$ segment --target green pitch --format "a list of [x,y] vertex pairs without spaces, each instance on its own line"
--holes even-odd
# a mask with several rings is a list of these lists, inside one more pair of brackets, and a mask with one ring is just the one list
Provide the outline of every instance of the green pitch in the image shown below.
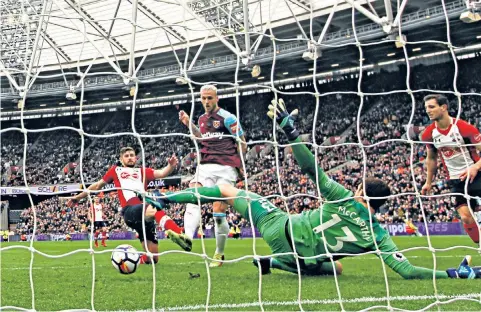
[[[92,275],[92,257],[87,251],[55,259],[35,254],[33,262],[33,278],[35,293],[35,309],[41,311],[76,309],[91,309]],[[176,310],[205,310],[208,287],[208,276],[206,266],[201,257],[179,253],[170,253],[161,257],[155,268],[155,309]],[[126,276],[115,271],[110,261],[110,252],[100,254],[95,254],[95,278],[94,309],[99,310],[120,310],[127,311],[152,309],[153,287],[152,266],[141,266],[135,274]],[[259,311],[259,273],[251,263],[251,259],[245,259],[235,263],[226,263],[223,267],[210,270],[211,290],[208,310],[250,310]],[[385,306],[387,293],[381,261],[372,255],[343,259],[344,273],[338,278],[344,310],[359,310],[374,306]],[[14,306],[32,309],[32,300],[29,277],[30,252],[26,248],[1,251],[1,306]],[[297,275],[274,270],[273,274],[262,277],[262,299],[265,310],[300,310],[298,303],[299,280]],[[404,309],[421,309],[436,301],[432,281],[406,280],[386,268],[392,307]],[[340,310],[334,277],[303,277],[301,281],[301,307],[306,310]],[[472,301],[457,301],[441,306],[440,310],[481,310],[481,280],[438,280],[436,284],[440,301],[450,300],[455,295],[466,295]],[[466,253],[473,255],[473,264],[481,266],[481,257],[476,251],[461,248],[437,253],[437,268],[456,267]],[[88,247],[88,241],[73,242],[35,242],[35,249],[48,254],[57,255]],[[226,260],[253,254],[253,239],[236,240],[228,239]],[[474,246],[467,236],[432,237],[433,248],[445,248],[459,245]],[[432,254],[426,250],[417,250],[404,253],[413,264],[433,268]],[[397,237],[393,239],[401,250],[417,246],[428,247],[426,237],[419,238]],[[256,252],[261,255],[269,255],[269,248],[259,238],[256,242]],[[128,243],[140,250],[139,241],[108,241],[109,250],[122,243]],[[204,240],[207,255],[212,256],[215,248],[215,240]],[[161,251],[179,250],[168,241],[160,241]],[[200,240],[196,240],[193,252],[198,253],[202,250]],[[189,278],[189,272],[201,274],[198,278]],[[14,243],[3,243],[2,247],[10,246]],[[429,310],[438,310],[436,305]],[[95,251],[102,251],[106,249],[100,248]]]

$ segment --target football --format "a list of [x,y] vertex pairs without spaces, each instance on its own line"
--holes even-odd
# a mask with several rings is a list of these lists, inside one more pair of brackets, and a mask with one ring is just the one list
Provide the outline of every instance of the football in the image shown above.
[[113,265],[120,273],[125,274],[131,274],[135,272],[139,263],[140,255],[137,251],[133,246],[127,244],[123,244],[116,247],[111,256],[111,261]]

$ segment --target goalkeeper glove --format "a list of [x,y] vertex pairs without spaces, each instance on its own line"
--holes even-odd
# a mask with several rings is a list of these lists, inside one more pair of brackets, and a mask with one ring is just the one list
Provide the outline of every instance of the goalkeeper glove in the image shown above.
[[294,141],[299,135],[299,131],[294,127],[294,122],[297,118],[298,110],[296,109],[289,114],[287,111],[283,100],[279,99],[277,103],[274,99],[269,106],[269,110],[267,114],[271,119],[275,119],[278,124],[286,135],[289,141]]
[[481,268],[479,267],[472,267],[470,266],[471,262],[471,256],[468,255],[463,259],[461,263],[457,269],[453,268],[450,268],[446,271],[449,277],[452,278],[470,279],[481,278]]

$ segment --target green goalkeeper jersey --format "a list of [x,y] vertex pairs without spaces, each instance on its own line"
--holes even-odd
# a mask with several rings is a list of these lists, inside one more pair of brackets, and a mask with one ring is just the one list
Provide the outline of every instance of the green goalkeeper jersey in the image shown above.
[[[318,186],[321,193],[327,202],[317,209],[309,210],[297,215],[291,215],[291,223],[288,229],[289,233],[294,233],[293,238],[297,253],[303,257],[312,257],[303,260],[307,271],[316,272],[328,258],[327,253],[333,254],[334,259],[339,259],[344,257],[368,252],[377,251],[376,244],[381,252],[380,256],[390,268],[405,278],[432,278],[434,273],[439,278],[448,278],[447,273],[443,271],[436,271],[411,265],[407,259],[400,253],[386,230],[382,228],[374,215],[370,218],[368,210],[365,206],[353,199],[353,193],[327,176],[323,170],[317,165],[314,156],[304,144],[297,144],[292,146],[294,155],[303,172],[307,173]],[[294,143],[300,143],[298,138]]]

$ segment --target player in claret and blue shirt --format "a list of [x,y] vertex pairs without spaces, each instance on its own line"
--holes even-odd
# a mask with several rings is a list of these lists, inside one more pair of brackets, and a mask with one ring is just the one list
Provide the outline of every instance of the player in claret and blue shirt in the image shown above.
[[[336,274],[342,274],[342,265],[338,260],[344,257],[375,251],[379,248],[379,255],[389,267],[406,279],[432,279],[433,275],[437,278],[464,278],[468,279],[481,278],[481,268],[470,267],[471,256],[466,256],[458,267],[445,270],[435,270],[414,266],[399,251],[386,230],[382,228],[374,216],[374,212],[385,203],[387,198],[391,193],[386,183],[376,178],[368,178],[359,186],[354,194],[338,183],[328,177],[324,171],[317,165],[314,155],[298,137],[299,133],[294,126],[295,114],[288,114],[281,99],[279,102],[269,106],[269,116],[275,119],[286,135],[292,146],[294,156],[301,168],[314,182],[318,181],[319,190],[327,202],[318,209],[305,211],[300,214],[289,214],[257,194],[238,189],[230,185],[220,185],[212,187],[204,187],[177,192],[166,193],[164,201],[178,203],[197,202],[196,190],[202,202],[211,202],[222,198],[247,219],[252,216],[253,225],[258,229],[274,254],[291,253],[296,250],[299,255],[300,273],[304,275],[333,275],[335,270]],[[268,257],[263,257],[258,261],[254,260],[254,264],[261,267],[261,272],[266,275],[273,268],[298,273],[295,257],[291,255]],[[369,206],[365,199],[364,195],[370,196]],[[330,260],[329,255],[333,256],[335,267]]]
[[[191,122],[188,114],[183,111],[179,111],[179,118],[182,123],[191,129],[193,134],[199,139],[200,148],[200,163],[194,178],[190,182],[190,187],[206,187],[224,184],[234,185],[238,178],[241,165],[240,153],[245,153],[247,148],[242,128],[235,115],[218,106],[217,88],[213,85],[205,85],[200,89],[201,100],[205,113],[198,118],[198,127]],[[226,217],[227,204],[222,201],[215,201],[213,205],[213,215],[215,222],[216,250],[214,256],[214,261],[210,262],[210,267],[220,267],[224,258],[224,251],[229,230],[229,226]],[[201,211],[196,201],[187,205],[184,217],[184,231],[189,238],[193,239],[201,218]],[[242,144],[236,143],[238,138]]]

